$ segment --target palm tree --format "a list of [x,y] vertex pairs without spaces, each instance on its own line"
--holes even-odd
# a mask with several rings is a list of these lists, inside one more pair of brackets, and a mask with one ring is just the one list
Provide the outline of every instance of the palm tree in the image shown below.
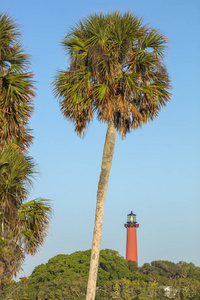
[[163,60],[168,41],[159,31],[142,24],[142,20],[132,13],[123,13],[115,12],[105,15],[101,13],[92,15],[76,24],[65,37],[62,44],[69,56],[70,65],[67,71],[60,70],[55,77],[53,83],[55,95],[59,98],[61,110],[66,119],[72,121],[75,125],[75,132],[79,135],[84,135],[88,124],[96,115],[99,120],[108,124],[97,194],[96,212],[87,293],[86,299],[90,300],[95,298],[96,283],[102,228],[104,204],[114,149],[116,130],[120,133],[123,138],[128,132],[141,126],[156,117],[161,109],[170,99],[170,81]]
[[1,150],[0,163],[0,243],[1,247],[0,256],[0,287],[3,281],[6,282],[21,270],[21,266],[24,261],[26,254],[35,254],[42,245],[47,234],[47,229],[51,218],[52,210],[50,202],[44,199],[38,199],[27,201],[32,178],[35,173],[34,168],[34,164],[31,158],[18,151],[19,150],[13,151],[13,146],[12,144]]
[[0,253],[0,287],[3,282],[9,282],[18,272],[22,270],[22,265],[25,259],[25,255],[29,254],[33,255],[37,253],[39,249],[44,243],[51,217],[52,211],[51,204],[48,200],[37,198],[39,199],[32,200],[25,203],[20,206],[15,217],[15,222],[11,223],[9,219],[4,220],[6,229],[6,235],[4,232],[4,238],[0,237],[1,250]]
[[52,210],[49,200],[37,199],[27,202],[30,188],[32,183],[32,179],[35,174],[35,165],[32,158],[27,155],[27,149],[30,145],[32,138],[28,124],[29,119],[33,110],[33,105],[34,89],[32,79],[32,73],[28,71],[29,59],[19,42],[20,34],[14,21],[5,14],[0,14],[0,247],[0,288],[2,283],[8,281],[20,270],[26,254],[34,254],[38,251],[39,247],[43,245],[49,223],[51,216]]
[[19,40],[20,34],[16,25],[12,19],[6,14],[0,14],[0,150],[7,142],[12,141],[16,143],[21,149],[25,149],[30,145],[32,138],[28,125],[28,121],[33,111],[33,103],[34,89],[32,79],[32,73],[27,70],[30,63],[28,55],[25,54]]

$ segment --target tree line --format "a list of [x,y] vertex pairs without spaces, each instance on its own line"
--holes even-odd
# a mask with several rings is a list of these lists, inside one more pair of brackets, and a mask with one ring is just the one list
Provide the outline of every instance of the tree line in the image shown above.
[[[107,300],[114,299],[122,299],[126,300],[131,299],[143,300],[152,299],[200,299],[200,268],[191,263],[182,262],[176,263],[168,261],[154,261],[150,263],[146,263],[141,267],[137,267],[135,262],[126,260],[116,251],[110,249],[100,250],[100,255],[97,280],[96,300],[103,299]],[[42,264],[36,267],[29,278],[21,278],[19,282],[12,282],[4,288],[4,293],[1,299],[23,300],[27,299],[31,300],[62,299],[86,299],[87,281],[89,270],[91,249],[86,251],[80,251],[67,255],[58,255],[50,259],[46,264]]]

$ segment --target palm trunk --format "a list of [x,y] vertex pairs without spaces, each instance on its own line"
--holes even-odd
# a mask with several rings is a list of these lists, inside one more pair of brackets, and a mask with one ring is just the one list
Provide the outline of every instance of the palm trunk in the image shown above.
[[88,281],[87,288],[86,300],[94,300],[95,298],[98,267],[100,247],[102,234],[103,215],[104,209],[104,204],[107,190],[109,175],[111,167],[114,149],[115,143],[116,130],[113,123],[109,123],[108,127],[104,147],[103,157],[102,162],[100,177],[98,186],[95,222],[92,247],[90,265],[89,277]]

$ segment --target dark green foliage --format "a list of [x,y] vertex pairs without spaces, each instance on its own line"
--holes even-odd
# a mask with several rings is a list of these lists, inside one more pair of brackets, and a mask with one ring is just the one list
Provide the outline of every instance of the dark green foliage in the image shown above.
[[130,270],[129,269],[127,261],[122,257],[120,256],[118,252],[113,250],[106,249],[100,251],[99,268],[97,280],[97,286],[101,285],[109,280],[116,279],[127,278],[131,278],[132,274]]
[[137,267],[137,263],[134,261],[129,260],[128,263],[128,267],[131,272],[137,272],[138,268]]
[[[79,251],[74,253],[70,255],[59,255],[49,260],[47,264],[43,265],[43,264],[35,268],[31,276],[29,286],[30,296],[29,294],[30,299],[35,299],[38,290],[51,282],[55,283],[55,279],[61,281],[66,281],[67,277],[67,285],[73,284],[77,275],[79,275],[82,283],[87,282],[89,269],[90,258],[91,250],[86,251]],[[115,279],[127,278],[131,278],[132,274],[128,267],[128,263],[124,258],[120,256],[118,252],[113,250],[105,249],[106,250],[101,250],[100,255],[99,268],[98,275],[97,286],[101,286],[108,281]]]
[[145,263],[140,269],[140,273],[148,275],[151,280],[157,280],[162,281],[169,282],[170,279],[189,278],[194,279],[194,278],[199,281],[200,281],[200,268],[195,266],[194,264],[190,263],[189,264],[185,262],[180,262],[176,264],[172,262],[168,261],[154,261],[150,263],[152,264]]
[[[191,263],[181,262],[176,264],[168,261],[154,261],[150,264],[146,263],[141,268],[137,268],[135,263],[131,261],[126,261],[117,251],[106,249],[100,252],[96,298],[96,300],[125,299],[125,300],[134,299],[139,300],[170,299],[188,299],[195,300],[200,299],[200,268]],[[58,255],[49,260],[48,263],[37,266],[34,270],[31,276],[27,279],[23,278],[17,283],[13,282],[5,288],[4,292],[0,298],[5,300],[6,296],[11,295],[7,299],[18,300],[26,300],[67,299],[71,300],[76,299],[85,299],[90,257],[91,250],[80,251],[67,255]],[[166,287],[169,287],[169,292],[165,291]]]

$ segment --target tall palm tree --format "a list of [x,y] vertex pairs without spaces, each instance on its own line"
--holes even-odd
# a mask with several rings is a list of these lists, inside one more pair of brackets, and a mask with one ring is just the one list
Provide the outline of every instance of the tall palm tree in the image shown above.
[[32,138],[28,124],[29,119],[33,110],[33,106],[34,88],[32,80],[32,73],[28,71],[29,59],[19,42],[20,34],[14,21],[5,14],[0,14],[0,286],[14,276],[20,270],[26,254],[35,254],[44,242],[52,211],[51,206],[49,201],[42,199],[37,199],[27,202],[30,188],[35,171],[35,165],[32,158],[27,155],[27,149],[30,145]]
[[170,81],[163,60],[168,41],[159,31],[142,24],[142,20],[132,13],[123,13],[115,12],[105,15],[101,13],[92,15],[76,24],[65,37],[62,44],[69,56],[70,65],[68,70],[58,72],[54,79],[53,85],[55,94],[59,99],[61,110],[66,118],[75,124],[75,132],[79,135],[85,134],[86,127],[96,114],[99,120],[108,124],[97,195],[96,213],[89,275],[86,300],[95,299],[95,292],[100,246],[102,233],[103,211],[114,148],[116,131],[120,133],[123,138],[128,132],[141,126],[156,117],[161,109],[170,99]]
[[33,103],[34,89],[32,79],[32,73],[28,71],[29,64],[30,64],[28,55],[25,54],[19,40],[20,36],[17,26],[11,18],[9,18],[7,14],[0,14],[0,150],[7,142],[12,141],[16,143],[20,148],[25,149],[30,145],[32,138],[28,125],[28,121],[33,111]]

